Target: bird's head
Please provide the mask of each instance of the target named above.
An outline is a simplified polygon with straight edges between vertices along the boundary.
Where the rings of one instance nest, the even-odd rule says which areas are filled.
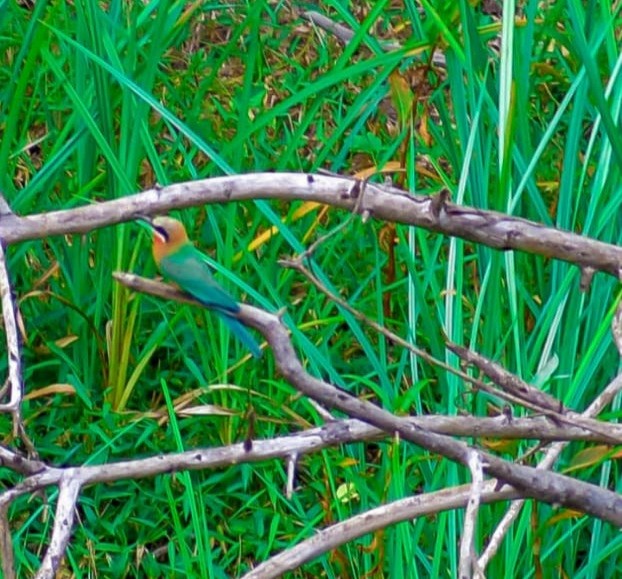
[[[179,220],[166,216],[159,216],[152,218],[140,216],[138,220],[140,224],[144,224],[149,228],[153,235],[153,250],[154,256],[158,262],[163,257],[174,251],[184,244],[189,243],[189,239],[184,226]]]

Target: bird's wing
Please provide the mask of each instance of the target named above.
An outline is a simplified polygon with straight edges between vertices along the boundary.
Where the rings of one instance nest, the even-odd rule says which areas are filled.
[[[181,248],[172,255],[162,258],[159,265],[164,276],[175,282],[184,290],[209,307],[232,313],[239,311],[239,305],[212,277],[209,267],[201,253],[189,244]]]

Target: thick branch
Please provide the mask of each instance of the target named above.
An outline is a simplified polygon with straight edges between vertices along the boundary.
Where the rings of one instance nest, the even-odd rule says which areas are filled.
[[[278,317],[247,305],[243,310],[244,321],[261,331],[271,347],[278,367],[283,377],[301,392],[327,406],[369,423],[389,433],[398,432],[402,438],[467,466],[473,448],[466,444],[441,435],[425,431],[412,424],[409,419],[396,416],[366,401],[358,399],[308,374],[298,359],[286,328]],[[622,527],[622,497],[616,493],[560,474],[537,470],[530,467],[513,464],[488,453],[481,452],[481,457],[487,474],[513,486],[525,495],[553,504],[560,504],[606,520]]]
[[[144,478],[177,471],[224,467],[245,462],[255,462],[277,458],[285,458],[294,453],[300,455],[320,450],[328,447],[387,435],[363,422],[354,420],[332,422],[320,427],[282,437],[266,440],[253,441],[250,449],[242,443],[216,448],[200,449],[154,457],[95,465],[58,468],[43,465],[38,461],[24,461],[32,466],[28,469],[33,473],[19,483],[0,494],[0,508],[8,504],[17,497],[51,485],[57,485],[69,475],[81,485],[115,482],[119,480]],[[4,455],[11,452],[0,447]]]
[[[216,178],[177,184],[109,201],[77,208],[22,217],[7,216],[0,220],[0,237],[9,243],[69,233],[83,233],[98,228],[134,219],[138,214],[153,214],[198,205],[257,199],[270,199],[315,201],[350,211],[355,209],[360,188],[358,182],[348,178],[294,173],[257,173]],[[379,219],[416,226],[502,250],[519,250],[561,260],[608,273],[619,279],[622,263],[622,248],[534,222],[492,211],[486,211],[450,203],[443,194],[435,197],[417,196],[398,189],[368,183],[359,210],[361,214]]]
[[[471,485],[463,485],[458,487],[448,488],[435,492],[420,494],[375,508],[316,532],[313,536],[274,556],[246,574],[242,579],[270,579],[279,577],[288,571],[292,570],[330,550],[367,534],[399,522],[466,506],[471,492]],[[482,503],[488,503],[514,499],[520,496],[515,490],[507,488],[496,491],[494,480],[484,484],[480,497]]]
[[[601,422],[568,412],[568,417],[553,412],[552,408],[562,409],[562,405],[552,397],[521,381],[516,377],[498,366],[475,353],[453,344],[448,344],[449,349],[459,349],[465,359],[472,360],[485,361],[488,367],[495,367],[498,373],[504,371],[504,382],[512,381],[516,383],[514,390],[523,398],[532,398],[536,403],[542,401],[536,408],[550,409],[552,419],[540,417],[517,419],[501,416],[494,418],[484,418],[468,416],[451,416],[433,415],[414,417],[409,419],[414,426],[436,433],[467,437],[497,437],[507,439],[532,439],[545,441],[562,440],[582,440],[612,444],[622,440],[622,425]],[[201,307],[205,306],[176,287],[154,280],[123,272],[114,272],[113,277],[122,284],[136,291]],[[244,322],[260,330],[262,329],[256,322],[253,309],[242,304],[239,316]],[[374,322],[374,328],[380,331],[381,327]],[[407,342],[401,340],[404,347],[408,346]],[[424,352],[418,350],[417,354],[423,356]],[[493,388],[486,390],[494,395]]]

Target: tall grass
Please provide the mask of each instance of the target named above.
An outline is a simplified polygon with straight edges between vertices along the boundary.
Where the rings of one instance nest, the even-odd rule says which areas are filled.
[[[0,167],[0,184],[15,212],[26,214],[112,199],[152,185],[245,171],[329,169],[349,174],[399,161],[403,170],[394,176],[405,189],[429,195],[447,187],[456,202],[503,211],[619,244],[622,147],[617,127],[620,108],[619,8],[616,2],[522,2],[517,19],[510,1],[497,21],[469,2],[322,2],[318,8],[356,30],[346,48],[302,21],[283,3],[211,4],[167,0],[139,3],[46,0],[30,6],[0,2]],[[156,275],[145,235],[128,223],[87,235],[25,243],[11,249],[11,270],[26,327],[24,376],[30,392],[52,384],[71,384],[77,393],[32,400],[26,406],[27,425],[44,459],[59,464],[97,463],[241,440],[249,404],[257,414],[256,436],[269,437],[317,421],[316,411],[276,374],[269,353],[259,362],[252,361],[210,313],[131,294],[110,280],[115,268]],[[588,295],[578,292],[579,272],[571,266],[523,254],[506,254],[423,231],[355,220],[340,235],[330,238],[314,255],[314,272],[355,307],[453,364],[458,362],[444,351],[443,334],[492,358],[580,411],[618,370],[619,361],[608,334],[616,282],[597,275]],[[391,441],[331,450],[301,460],[298,491],[290,501],[284,497],[285,468],[278,462],[90,487],[81,498],[79,522],[64,565],[73,574],[234,576],[328,523],[397,498],[468,481],[464,469],[409,445]],[[497,412],[499,401],[465,392],[465,384],[409,357],[276,262],[348,218],[332,209],[258,201],[178,212],[199,245],[213,257],[220,281],[243,299],[271,309],[287,306],[286,320],[311,372],[397,412]],[[610,527],[540,505],[524,509],[488,572],[490,576],[533,576],[537,558],[545,576],[562,573],[575,577],[616,575],[620,537]],[[455,576],[462,513],[457,511],[390,527],[307,564],[296,576]],[[50,521],[41,502],[17,501],[13,510],[19,576],[31,574],[47,541]],[[174,415],[174,400],[196,389],[196,401],[228,410],[220,415],[185,418]],[[609,459],[574,472],[575,476],[617,489],[617,464]],[[478,540],[482,545],[506,505],[486,506]],[[446,68],[426,70],[426,60],[435,46],[445,50]],[[572,465],[582,447],[573,443],[561,458],[561,469]],[[384,51],[378,38],[400,39],[403,50]],[[530,445],[508,444],[499,448],[514,457]],[[506,43],[500,53],[488,43],[499,34]],[[161,423],[147,415],[153,409],[168,417]],[[339,488],[355,489],[350,500],[342,500]]]

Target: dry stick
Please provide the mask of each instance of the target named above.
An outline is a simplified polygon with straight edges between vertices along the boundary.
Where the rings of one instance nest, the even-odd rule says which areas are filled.
[[[448,347],[459,350],[459,355],[486,369],[490,376],[508,387],[508,381],[512,382],[511,391],[517,393],[517,397],[503,396],[525,406],[544,412],[546,416],[553,416],[553,423],[542,417],[508,419],[504,416],[494,418],[430,415],[407,418],[413,426],[441,434],[474,437],[524,438],[550,441],[555,439],[576,440],[611,443],[622,440],[622,425],[612,424],[586,419],[585,415],[572,414],[570,418],[547,409],[557,407],[563,407],[562,403],[551,395],[543,393],[541,406],[536,395],[533,405],[524,399],[532,396],[535,389],[493,362],[476,353],[450,343]],[[442,367],[478,387],[498,397],[502,394],[478,380],[438,360],[423,350],[417,348],[400,337],[366,316],[332,293],[307,269],[296,260],[290,263],[331,299],[371,327],[396,343],[411,350],[422,359]],[[163,298],[204,307],[189,295],[172,286],[124,272],[114,272],[112,277],[129,288]],[[560,421],[568,426],[557,425],[554,421]]]
[[[307,373],[297,356],[287,330],[279,317],[251,306],[242,306],[238,317],[246,324],[260,331],[270,344],[278,368],[284,379],[301,392],[329,407],[335,408],[353,417],[367,422],[388,433],[399,433],[402,438],[464,465],[468,464],[470,452],[475,451],[481,454],[485,473],[513,486],[527,497],[536,498],[548,503],[562,505],[608,521],[615,525],[622,526],[622,495],[567,476],[511,463],[486,452],[479,451],[449,437],[425,431],[412,424],[409,419],[395,416],[369,402],[357,398]],[[153,280],[144,280],[135,276],[131,287],[148,292],[153,285],[163,285]]]
[[[62,545],[67,532],[66,518],[73,489],[92,484],[114,482],[119,480],[143,478],[177,471],[224,467],[247,462],[255,462],[278,458],[287,460],[334,446],[366,440],[376,440],[387,436],[385,432],[359,420],[351,419],[331,422],[321,427],[274,439],[254,441],[249,451],[243,443],[219,448],[199,449],[163,456],[91,466],[59,468],[48,466],[43,462],[22,457],[13,451],[0,446],[0,463],[26,476],[23,480],[0,494],[0,552],[4,577],[14,577],[12,540],[6,512],[15,499],[52,485],[66,485],[65,493],[59,499],[52,537],[51,546],[58,551],[58,545]],[[53,556],[54,550],[46,556],[46,564],[51,561],[53,570],[60,564],[60,558]],[[162,286],[177,292],[169,286]]]
[[[0,412],[8,412],[15,413],[21,402],[23,390],[22,381],[21,358],[17,325],[16,304],[13,299],[6,260],[5,248],[0,238],[0,296],[7,344],[8,362],[8,377],[10,388],[10,397],[8,403],[0,405]]]
[[[13,298],[7,264],[5,249],[5,242],[0,235],[0,296],[7,343],[8,367],[8,376],[0,396],[0,402],[10,388],[9,402],[5,404],[0,404],[0,412],[11,412],[13,420],[13,436],[20,435],[29,452],[34,456],[36,452],[26,433],[21,416],[21,404],[23,393],[20,345],[17,324],[17,304]],[[0,191],[0,221],[13,217],[13,214],[3,195]]]
[[[518,398],[523,399],[538,407],[558,413],[566,410],[561,401],[537,388],[530,385],[498,364],[476,352],[467,348],[446,340],[446,346],[449,350],[457,355],[461,360],[474,365],[496,384],[504,389]]]
[[[480,569],[485,569],[498,550],[505,535],[520,512],[525,500],[519,500],[512,504],[495,530],[486,548],[480,557],[478,562]],[[619,374],[592,403],[585,412],[580,415],[583,417],[592,417],[596,416],[608,405],[618,393],[622,391],[622,374]],[[566,442],[556,442],[547,451],[537,467],[539,469],[547,469],[551,468],[567,444]]]
[[[332,34],[344,44],[348,44],[354,36],[354,32],[349,28],[343,25],[336,23],[326,16],[316,11],[305,11],[301,16],[320,28]],[[379,43],[383,50],[388,51],[393,51],[403,49],[402,45],[396,41],[388,41],[378,40]],[[433,63],[438,66],[442,67],[446,67],[446,60],[444,55],[439,50],[434,50],[432,57]]]
[[[343,43],[346,44],[350,42],[354,36],[354,32],[349,28],[340,24],[336,23],[326,16],[316,11],[307,11],[301,14],[302,17],[308,20],[313,24],[332,34]]]
[[[39,473],[47,467],[45,463],[39,460],[34,459],[31,457],[26,457],[19,453],[1,445],[0,446],[0,466],[7,467],[15,472],[27,476]]]
[[[483,577],[481,570],[477,567],[477,560],[475,554],[475,532],[477,525],[477,519],[484,485],[482,458],[477,452],[471,452],[468,460],[468,464],[472,477],[472,482],[468,500],[465,512],[463,531],[460,546],[459,573],[460,579],[465,579],[472,576]]]
[[[10,530],[8,515],[9,503],[0,506],[0,555],[2,576],[5,579],[15,579],[16,576],[14,562],[14,555],[12,538]]]
[[[82,207],[21,217],[11,215],[0,219],[0,238],[9,244],[32,239],[46,238],[53,235],[90,232],[94,229],[134,219],[140,214],[152,215],[170,210],[205,204],[217,204],[245,200],[270,199],[314,201],[352,211],[358,202],[350,196],[353,180],[333,176],[291,173],[256,173],[201,180],[152,189],[135,195]],[[486,211],[450,203],[445,194],[436,196],[422,196],[411,194],[396,188],[368,183],[359,213],[378,219],[422,227],[426,229],[501,250],[517,250],[573,263],[582,268],[590,267],[597,271],[605,272],[619,279],[622,262],[622,248],[569,232],[549,227],[527,220],[492,211]]]
[[[518,404],[535,411],[540,412],[560,422],[581,427],[596,433],[609,443],[617,443],[622,441],[622,428],[617,428],[614,432],[609,424],[605,425],[597,421],[578,418],[575,412],[570,418],[558,411],[563,408],[562,403],[550,395],[540,392],[541,396],[535,396],[534,391],[538,391],[496,364],[480,355],[455,344],[448,343],[448,347],[464,359],[477,364],[487,375],[508,392],[493,387],[451,366],[445,362],[435,358],[425,351],[415,346],[363,314],[343,299],[329,290],[313,273],[302,264],[301,257],[290,260],[279,260],[280,264],[298,271],[331,300],[388,339],[412,352],[420,358],[453,374],[472,384],[477,388],[506,401]]]
[[[276,578],[329,551],[367,534],[397,523],[428,515],[435,515],[441,512],[466,507],[471,493],[471,485],[462,485],[433,492],[421,494],[395,501],[367,511],[314,533],[311,537],[272,557],[244,575],[241,579],[271,579]],[[504,500],[515,499],[521,495],[515,490],[508,487],[501,490],[495,489],[495,481],[488,481],[483,486],[480,497],[482,503],[487,504]]]
[[[291,499],[293,497],[295,485],[295,472],[298,459],[298,453],[291,453],[287,458],[287,475],[286,490],[285,494],[287,499]]]
[[[386,436],[386,433],[359,420],[350,419],[332,422],[325,425],[289,435],[266,440],[254,440],[250,450],[245,450],[244,442],[217,448],[199,449],[178,453],[141,459],[86,466],[60,468],[44,465],[40,469],[42,462],[24,460],[31,465],[28,469],[29,475],[22,481],[0,493],[0,508],[9,504],[18,497],[49,486],[59,484],[69,470],[71,475],[83,485],[114,482],[120,480],[153,476],[181,470],[193,470],[229,466],[244,462],[257,462],[277,458],[286,458],[294,454],[301,455],[321,450],[332,446],[370,439],[375,440]],[[0,446],[0,463],[12,452]]]
[[[35,575],[35,579],[54,579],[57,575],[58,570],[71,536],[78,497],[82,485],[79,479],[73,476],[72,469],[66,469],[59,484],[59,491],[52,534],[49,546],[46,552],[39,570]]]
[[[37,457],[37,452],[25,429],[21,414],[21,405],[23,394],[23,389],[20,344],[17,323],[17,302],[13,299],[7,263],[4,243],[0,235],[0,298],[2,305],[2,312],[7,343],[8,365],[8,380],[10,387],[10,398],[8,404],[0,404],[0,412],[11,412],[13,422],[13,436],[19,436],[31,457]],[[0,202],[0,210],[2,209]]]
[[[10,399],[8,404],[0,405],[0,411],[8,411],[12,413],[14,435],[20,433],[32,456],[36,455],[34,448],[26,435],[21,418],[21,402],[23,393],[21,367],[21,357],[17,327],[16,304],[13,299],[6,260],[4,243],[0,235],[0,296],[7,343],[8,365],[8,377],[0,401],[10,387]],[[13,545],[8,516],[9,503],[0,506],[0,552],[2,576],[8,579],[16,578],[15,571]],[[35,462],[25,459],[16,453],[11,453],[10,459],[6,461],[2,460],[0,464],[16,465],[18,472],[24,462],[31,465]],[[0,192],[0,220],[12,215],[10,208],[3,195]]]
[[[13,213],[2,191],[0,191],[0,218],[2,218],[6,216],[13,215]]]
[[[496,384],[520,400],[522,404],[534,409],[541,409],[554,420],[560,420],[566,423],[576,425],[597,433],[607,439],[608,444],[619,444],[622,439],[611,432],[611,424],[597,421],[583,416],[564,407],[561,401],[531,385],[493,361],[471,350],[448,341],[445,345],[463,360],[474,365],[478,368]]]
[[[611,329],[613,338],[619,353],[622,358],[622,301],[618,303],[612,322]]]
[[[486,548],[479,561],[480,568],[484,569],[498,550],[510,527],[521,511],[524,500],[513,503],[495,530]],[[613,399],[622,389],[622,374],[616,377],[594,401],[581,416],[590,417],[598,415]],[[622,357],[622,302],[619,303],[612,321],[612,336],[620,354]],[[548,449],[544,457],[539,464],[537,468],[551,468],[567,444],[559,442],[553,445]]]
[[[96,228],[129,220],[141,213],[151,214],[171,209],[210,203],[221,203],[237,200],[267,198],[312,200],[350,210],[356,205],[356,200],[349,197],[352,181],[344,178],[302,174],[261,173],[211,179],[173,185],[165,188],[158,187],[140,194],[78,208],[23,217],[7,214],[0,219],[0,237],[5,244],[63,234],[88,232]],[[425,227],[434,231],[456,236],[499,249],[516,249],[560,259],[577,264],[584,270],[590,268],[619,277],[622,252],[620,248],[567,232],[545,227],[533,222],[496,213],[452,205],[445,196],[431,197],[416,196],[391,187],[368,185],[365,201],[358,211],[376,218]]]

